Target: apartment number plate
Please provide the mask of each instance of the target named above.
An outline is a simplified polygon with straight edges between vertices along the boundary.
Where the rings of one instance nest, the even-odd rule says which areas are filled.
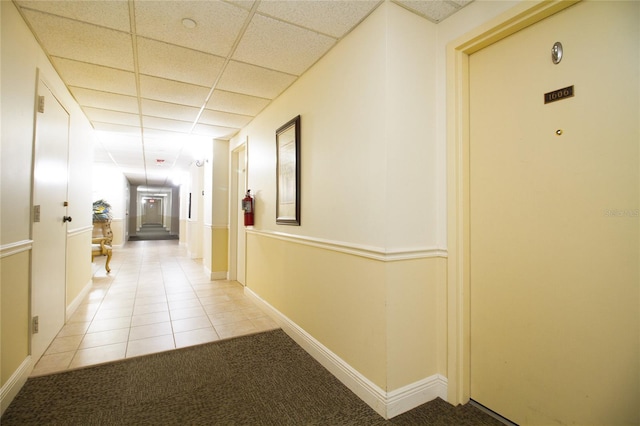
[[[555,90],[544,94],[544,102],[545,104],[569,98],[574,96],[574,85],[563,88]]]

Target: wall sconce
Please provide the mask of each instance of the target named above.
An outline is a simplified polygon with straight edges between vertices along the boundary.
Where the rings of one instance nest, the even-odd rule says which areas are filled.
[[[208,159],[203,159],[201,160],[197,160],[196,159],[195,164],[197,167],[201,167],[206,163],[208,163]]]

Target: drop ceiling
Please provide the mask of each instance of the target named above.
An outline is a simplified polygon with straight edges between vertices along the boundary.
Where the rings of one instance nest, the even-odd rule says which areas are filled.
[[[186,170],[196,157],[202,140],[229,139],[245,126],[270,103],[385,0],[261,0],[194,1],[108,0],[57,0],[53,1],[13,0],[62,79],[83,110],[97,132],[99,142],[96,147],[94,162],[117,165],[132,184],[166,186],[179,171]],[[472,0],[437,0],[393,1],[436,24],[468,4]]]

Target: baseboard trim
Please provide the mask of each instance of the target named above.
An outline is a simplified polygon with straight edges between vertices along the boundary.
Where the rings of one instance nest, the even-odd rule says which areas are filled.
[[[387,410],[388,418],[394,417],[435,399],[438,397],[446,401],[448,385],[446,377],[437,374],[387,393]]]
[[[243,293],[264,311],[270,315],[290,337],[362,400],[384,418],[389,419],[439,397],[446,400],[447,390],[447,378],[438,374],[426,378],[390,392],[385,391],[365,377],[308,333],[264,300],[249,288],[245,286]]]
[[[0,389],[0,416],[3,414],[13,400],[24,385],[32,371],[34,366],[33,365],[31,356],[28,355],[18,368],[11,376],[7,382]]]
[[[92,278],[83,288],[73,301],[67,306],[66,311],[66,315],[65,322],[68,321],[82,303],[82,302],[89,293],[93,284]],[[92,271],[92,276],[96,272]],[[93,268],[93,264],[92,264],[92,270]]]
[[[215,272],[211,272],[210,275],[210,279],[213,280],[226,280],[227,278],[227,271],[219,271]]]

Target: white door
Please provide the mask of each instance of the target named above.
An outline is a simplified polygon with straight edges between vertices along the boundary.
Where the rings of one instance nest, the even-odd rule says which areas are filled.
[[[470,56],[470,342],[471,398],[520,425],[578,424],[583,425],[638,424],[640,395],[639,192],[639,100],[640,2],[582,2],[577,4]],[[562,42],[564,54],[560,64],[554,64],[550,55],[555,42]],[[573,86],[573,98],[568,88],[548,98],[563,99],[544,104],[545,94]]]
[[[67,223],[63,220],[68,213],[65,204],[67,199],[69,115],[44,83],[40,80],[38,88],[38,96],[44,100],[44,112],[37,112],[35,136],[33,190],[34,219],[32,231],[33,239],[32,266],[32,317],[38,317],[38,331],[32,330],[32,356],[37,360],[44,352],[64,324],[66,307],[66,243]]]

